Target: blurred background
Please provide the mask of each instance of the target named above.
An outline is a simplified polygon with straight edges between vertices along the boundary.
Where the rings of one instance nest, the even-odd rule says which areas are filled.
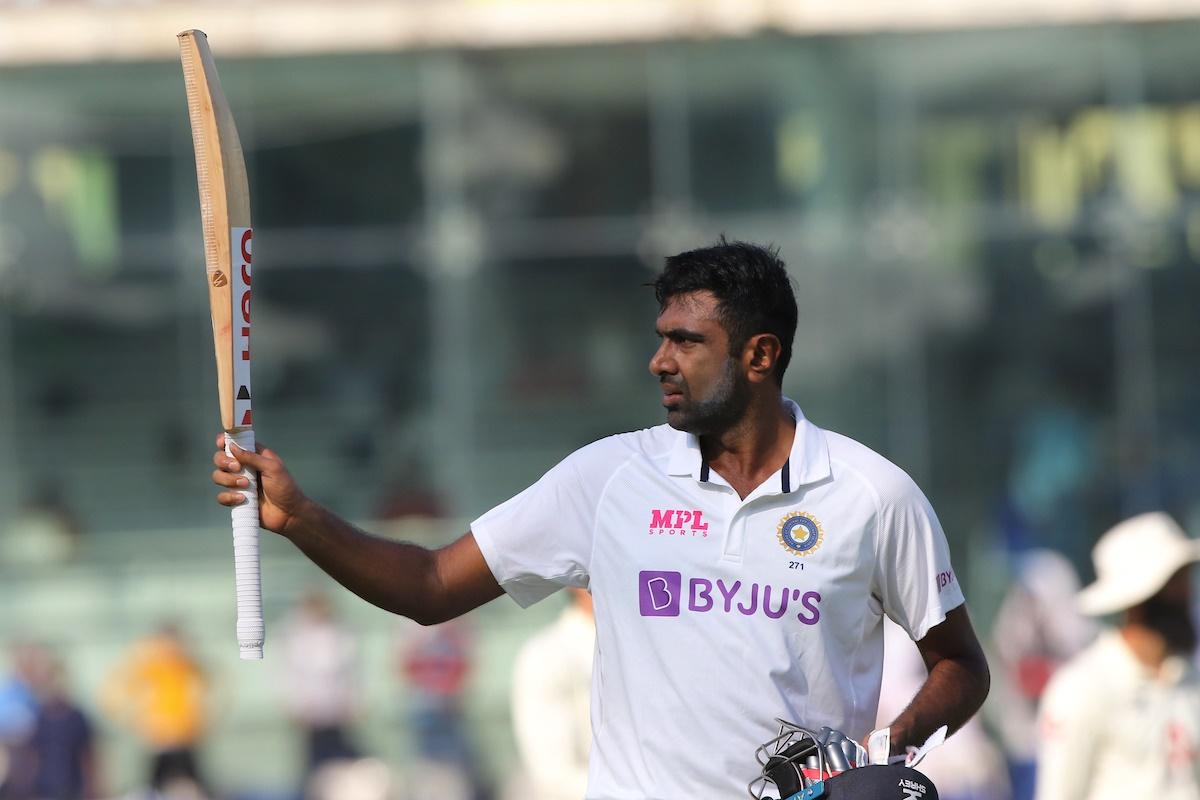
[[[432,545],[457,537],[473,517],[528,485],[566,453],[601,436],[663,421],[646,363],[655,346],[651,279],[663,256],[726,236],[778,245],[798,288],[800,324],[785,389],[817,424],[857,437],[910,472],[940,512],[979,630],[1002,652],[1008,637],[1036,639],[1018,591],[1031,553],[1067,584],[1092,577],[1088,554],[1098,534],[1128,514],[1161,507],[1193,531],[1200,525],[1197,295],[1200,279],[1200,1],[1034,2],[735,2],[731,0],[447,0],[339,3],[11,0],[0,4],[0,629],[1,664],[0,735],[22,728],[20,684],[57,685],[95,744],[99,793],[126,796],[147,783],[147,751],[193,750],[213,795],[290,798],[303,778],[310,728],[335,728],[334,745],[376,759],[362,785],[391,776],[393,797],[421,796],[414,771],[449,762],[441,797],[512,797],[517,763],[508,695],[515,652],[568,603],[558,596],[524,613],[504,598],[445,631],[423,631],[366,606],[319,575],[286,542],[264,538],[264,587],[269,637],[263,664],[237,661],[227,513],[212,501],[209,454],[219,426],[192,147],[174,33],[192,26],[207,30],[246,153],[255,228],[255,421],[259,439],[281,452],[310,494],[374,531]],[[979,735],[1017,763],[1023,734],[992,708]],[[173,686],[171,720],[147,720],[146,674]],[[299,651],[345,653],[304,686]],[[1027,663],[1013,668],[1016,696],[1039,690]]]

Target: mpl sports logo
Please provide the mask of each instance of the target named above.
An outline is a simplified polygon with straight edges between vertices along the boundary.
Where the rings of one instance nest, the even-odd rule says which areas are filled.
[[[233,370],[234,384],[237,388],[234,403],[234,419],[237,426],[247,427],[252,425],[250,378],[250,325],[252,228],[231,228],[231,253],[233,257],[232,318]]]
[[[675,536],[687,538],[708,538],[709,523],[705,522],[703,518],[703,511],[699,509],[652,509],[649,525],[649,535],[666,536]]]
[[[820,619],[821,594],[816,591],[751,582],[716,580],[700,577],[693,577],[687,580],[685,589],[684,578],[680,572],[647,570],[639,572],[639,610],[642,617],[679,617],[683,612],[736,614],[751,617],[761,614],[771,619],[780,619],[790,614],[804,625],[816,625]]]

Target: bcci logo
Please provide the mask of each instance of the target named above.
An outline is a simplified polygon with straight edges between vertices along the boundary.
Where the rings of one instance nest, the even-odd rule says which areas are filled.
[[[823,533],[821,525],[815,517],[805,512],[792,512],[784,517],[779,524],[777,529],[779,543],[789,552],[798,556],[806,556],[819,548],[823,541]]]

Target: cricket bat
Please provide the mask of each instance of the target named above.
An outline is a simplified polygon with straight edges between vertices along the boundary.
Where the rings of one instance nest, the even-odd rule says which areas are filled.
[[[255,448],[251,406],[250,361],[250,323],[252,234],[246,165],[232,114],[224,95],[205,33],[190,29],[178,35],[195,156],[222,425],[226,435],[226,453],[230,453],[229,441],[252,453]],[[259,547],[258,475],[247,469],[242,472],[251,485],[242,491],[247,501],[232,509],[237,613],[236,630],[241,659],[255,660],[263,658],[264,626],[262,610]]]

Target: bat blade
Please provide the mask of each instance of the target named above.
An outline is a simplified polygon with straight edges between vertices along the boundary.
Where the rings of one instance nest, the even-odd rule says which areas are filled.
[[[251,452],[255,447],[251,404],[250,363],[250,326],[252,239],[249,194],[245,163],[232,112],[225,97],[205,33],[191,29],[178,35],[196,163],[207,281],[216,361],[219,403],[227,450],[231,455],[230,441]],[[264,636],[259,558],[259,522],[256,473],[243,471],[251,486],[242,492],[246,502],[232,510],[238,619],[236,628],[242,659],[261,659]]]
[[[236,386],[236,361],[249,361],[248,346],[239,354],[234,346],[241,328],[249,326],[250,201],[244,157],[233,116],[222,89],[207,38],[203,32],[193,30],[178,34],[195,155],[207,277],[217,362],[218,388],[223,429],[230,431],[243,426],[244,412],[249,410],[249,384],[244,384],[245,408],[238,408],[237,400],[243,386]],[[241,305],[241,295],[247,296],[244,314]],[[242,235],[246,237],[244,262]]]

